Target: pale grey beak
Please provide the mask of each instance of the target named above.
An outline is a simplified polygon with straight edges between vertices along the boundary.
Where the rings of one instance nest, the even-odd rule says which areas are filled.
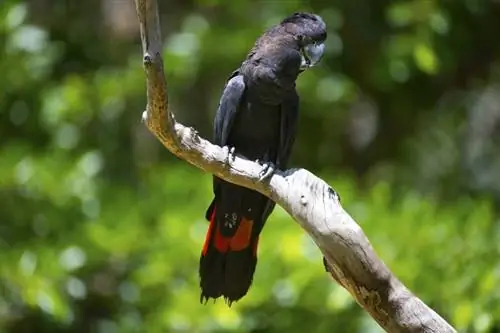
[[[302,56],[301,70],[304,70],[314,66],[320,61],[323,55],[325,47],[324,43],[320,43],[322,44],[310,44],[306,46],[301,50]]]

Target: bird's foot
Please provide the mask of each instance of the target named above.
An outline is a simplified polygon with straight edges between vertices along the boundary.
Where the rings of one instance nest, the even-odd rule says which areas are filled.
[[[232,162],[234,162],[236,156],[235,153],[235,147],[223,146],[222,148],[225,156],[224,161],[225,159],[225,163],[228,167]]]
[[[274,163],[270,162],[262,162],[259,160],[255,161],[263,166],[260,172],[259,173],[259,181],[263,181],[270,177],[275,171],[275,167]]]

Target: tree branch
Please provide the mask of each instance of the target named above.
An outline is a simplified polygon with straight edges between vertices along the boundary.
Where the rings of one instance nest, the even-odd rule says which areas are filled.
[[[239,156],[233,161],[226,161],[226,152],[221,148],[200,137],[194,129],[186,127],[177,122],[168,108],[167,89],[161,53],[162,42],[157,4],[157,0],[135,0],[140,23],[142,44],[144,56],[144,67],[147,78],[147,108],[143,115],[143,121],[149,129],[165,147],[178,157],[207,172],[214,174],[227,181],[256,190],[269,197],[286,210],[312,238],[328,261],[329,270],[335,280],[348,290],[358,303],[388,332],[456,332],[447,322],[415,296],[395,277],[384,263],[380,260],[360,227],[341,206],[339,197],[329,185],[305,169],[290,169],[286,171],[278,171],[266,182],[259,182],[260,165]]]

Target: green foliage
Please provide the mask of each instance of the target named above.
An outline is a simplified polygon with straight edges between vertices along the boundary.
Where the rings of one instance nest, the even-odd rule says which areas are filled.
[[[275,210],[261,238],[257,271],[251,293],[229,310],[224,303],[200,305],[197,266],[207,224],[203,216],[211,198],[211,177],[174,158],[139,124],[140,115],[145,103],[145,79],[141,64],[135,16],[127,17],[128,2],[108,10],[114,1],[58,2],[4,0],[0,5],[0,174],[0,332],[262,332],[301,331],[380,332],[378,326],[363,312],[346,291],[336,285],[323,270],[321,255],[313,243],[280,207]],[[498,202],[500,195],[498,159],[497,99],[499,46],[496,34],[500,30],[497,7],[491,2],[458,0],[446,2],[420,0],[391,2],[268,1],[264,2],[160,1],[165,35],[164,53],[171,105],[180,120],[196,127],[204,136],[210,136],[212,117],[226,77],[236,68],[262,30],[295,10],[312,10],[322,15],[329,26],[327,54],[320,67],[302,75],[297,84],[301,97],[301,123],[293,163],[320,173],[340,193],[344,206],[361,225],[379,255],[403,283],[463,332],[495,332],[500,326],[499,268],[496,259],[499,253]]]
[[[170,330],[232,329],[236,332],[259,328],[276,331],[292,326],[300,328],[306,317],[318,323],[307,322],[307,327],[322,332],[334,327],[348,327],[360,329],[360,319],[364,316],[347,292],[334,284],[323,270],[320,253],[312,242],[280,207],[276,210],[264,232],[259,251],[260,262],[251,293],[241,302],[228,309],[222,301],[206,305],[198,304],[197,263],[207,223],[201,215],[210,199],[210,177],[184,165],[176,166],[170,164],[152,169],[140,179],[146,191],[142,196],[129,189],[92,179],[86,181],[99,193],[100,216],[66,220],[59,212],[49,225],[53,228],[57,220],[68,227],[59,226],[51,234],[64,234],[64,238],[39,235],[26,246],[11,244],[2,255],[2,278],[10,293],[18,294],[25,305],[40,309],[62,324],[71,325],[79,303],[91,298],[112,298],[117,307],[105,308],[111,312],[110,320],[122,331],[145,330],[152,332]],[[329,182],[341,193],[345,207],[360,223],[379,254],[402,281],[419,296],[449,318],[458,328],[477,327],[480,332],[489,327],[500,313],[495,286],[500,282],[495,267],[500,235],[495,230],[492,207],[487,201],[465,199],[453,206],[443,206],[429,201],[412,191],[408,191],[402,201],[396,198],[386,183],[380,183],[364,194],[360,193],[347,177],[339,177]],[[47,180],[47,187],[57,188],[58,179]],[[273,312],[273,319],[264,319]],[[69,201],[60,208],[70,206]]]

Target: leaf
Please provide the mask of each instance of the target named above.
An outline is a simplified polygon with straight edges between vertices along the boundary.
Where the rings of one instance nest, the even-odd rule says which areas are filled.
[[[423,43],[418,43],[414,49],[414,56],[415,62],[418,68],[422,71],[428,74],[436,74],[438,70],[439,65],[438,60],[433,50],[430,45]]]

